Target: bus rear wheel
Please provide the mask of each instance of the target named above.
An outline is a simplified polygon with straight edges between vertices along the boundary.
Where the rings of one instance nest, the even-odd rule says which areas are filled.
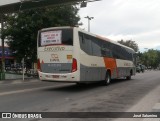
[[[131,80],[132,72],[133,71],[130,71],[130,75],[126,77],[126,80]]]
[[[110,72],[106,72],[106,76],[104,82],[105,85],[109,85],[111,81],[111,77]]]
[[[128,77],[127,75],[126,80],[131,80],[131,75],[129,76]]]

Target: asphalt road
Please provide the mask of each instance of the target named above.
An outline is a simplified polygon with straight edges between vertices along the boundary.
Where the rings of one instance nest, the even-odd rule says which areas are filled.
[[[26,82],[20,81],[14,81],[0,82],[0,112],[128,112],[147,112],[156,111],[160,112],[160,108],[158,104],[160,104],[160,71],[147,71],[144,73],[138,73],[136,76],[132,77],[132,80],[127,81],[123,79],[113,80],[109,86],[105,86],[100,83],[89,84],[85,85],[77,86],[76,84],[70,83],[45,82],[42,82],[38,80],[24,81]],[[101,119],[103,118],[97,119],[75,119],[74,118],[70,119],[24,119],[27,121],[55,121],[53,120],[61,121],[74,120],[79,121],[83,120],[88,121],[97,120],[101,121],[102,120],[106,121],[111,120],[120,120],[124,121],[129,119]],[[141,119],[131,119],[135,121],[143,119]],[[160,121],[160,119],[155,119],[153,120]],[[6,121],[5,120],[0,119],[0,121]]]

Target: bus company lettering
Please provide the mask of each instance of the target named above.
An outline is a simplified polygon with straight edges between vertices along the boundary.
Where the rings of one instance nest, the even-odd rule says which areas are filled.
[[[46,47],[45,46],[44,51],[61,51],[65,50],[65,47]]]
[[[59,58],[57,54],[51,54],[51,57],[50,62],[58,61],[59,63]]]
[[[131,66],[131,63],[124,63],[124,66]]]

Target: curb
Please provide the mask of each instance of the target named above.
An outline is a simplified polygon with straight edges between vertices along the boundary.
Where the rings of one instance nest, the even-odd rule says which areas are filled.
[[[0,84],[14,84],[23,83],[32,82],[36,82],[41,81],[37,78],[31,78],[27,79],[23,79],[25,80],[19,79],[12,79],[4,80],[0,80]]]

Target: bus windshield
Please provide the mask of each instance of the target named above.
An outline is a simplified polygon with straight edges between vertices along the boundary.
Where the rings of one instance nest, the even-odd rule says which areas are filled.
[[[39,37],[39,41],[38,43],[39,47],[43,46],[58,45],[73,45],[73,29],[64,29],[58,30],[60,29],[56,30],[53,29],[51,30],[40,31]]]

